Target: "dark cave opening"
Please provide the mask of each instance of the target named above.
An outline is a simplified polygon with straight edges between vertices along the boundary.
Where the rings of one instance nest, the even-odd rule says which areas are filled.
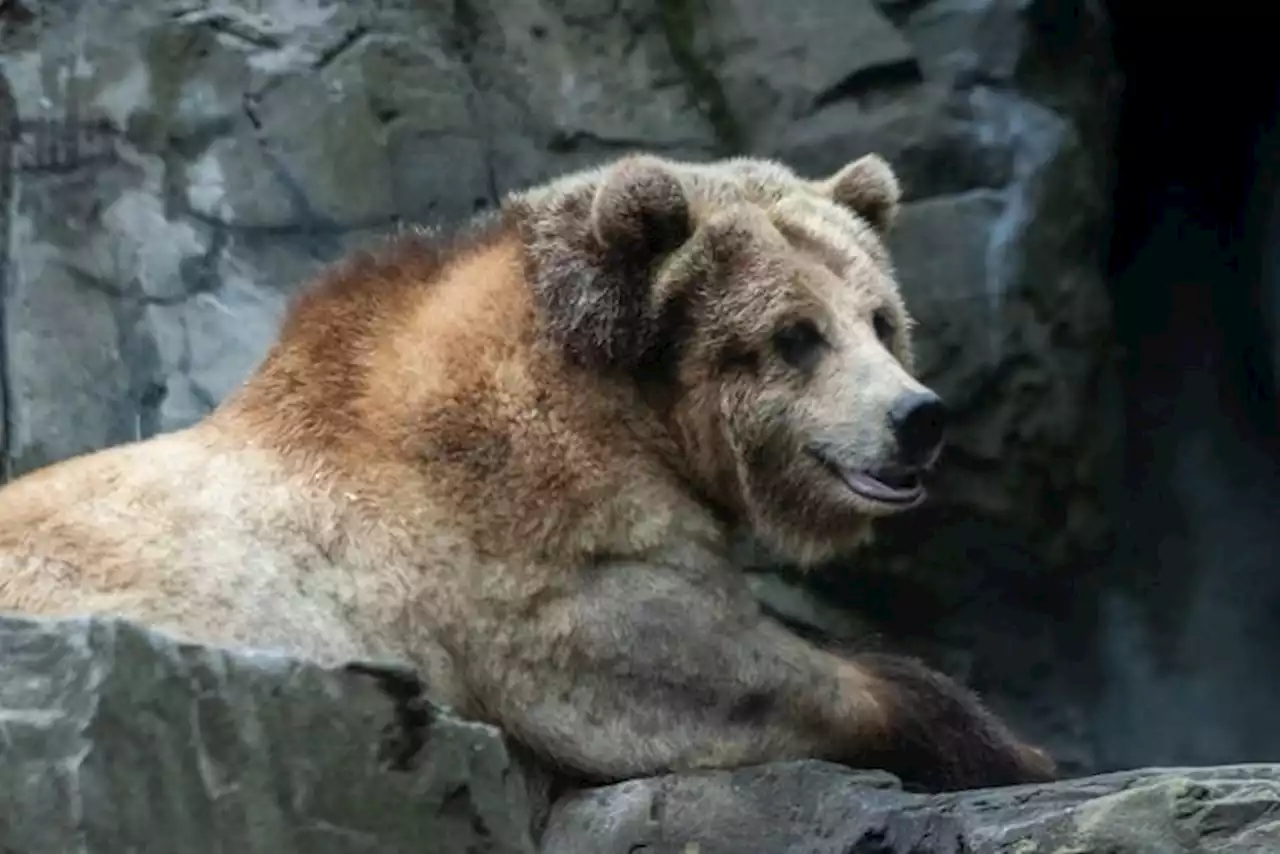
[[[1280,683],[1265,678],[1280,642],[1280,575],[1273,570],[1280,539],[1274,508],[1280,505],[1280,440],[1276,380],[1276,310],[1280,303],[1280,63],[1267,61],[1275,39],[1260,15],[1209,16],[1191,6],[1140,15],[1137,3],[1111,0],[1114,49],[1124,81],[1115,146],[1113,228],[1108,260],[1116,335],[1121,348],[1125,407],[1125,500],[1116,507],[1120,549],[1099,573],[1110,591],[1097,637],[1105,678],[1093,730],[1097,764],[1106,768],[1274,760],[1280,753],[1274,722]]]
[[[1173,395],[1189,369],[1205,371],[1218,396],[1218,403],[1239,429],[1264,442],[1276,438],[1276,388],[1267,318],[1265,251],[1270,236],[1267,221],[1280,174],[1275,162],[1278,69],[1259,62],[1274,47],[1271,29],[1260,19],[1226,18],[1232,25],[1217,24],[1191,5],[1180,12],[1163,9],[1155,21],[1134,3],[1114,0],[1109,5],[1114,31],[1114,50],[1125,80],[1116,143],[1114,214],[1110,264],[1117,335],[1124,351],[1127,397],[1137,408],[1129,417],[1130,437],[1138,443],[1170,413],[1160,404]]]

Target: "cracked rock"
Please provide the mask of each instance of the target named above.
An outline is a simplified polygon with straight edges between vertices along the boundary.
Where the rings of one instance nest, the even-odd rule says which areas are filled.
[[[100,619],[46,621],[2,618],[0,630],[0,849],[25,854],[64,854],[68,852],[260,852],[309,854],[532,853],[537,791],[493,728],[458,719],[422,700],[412,677],[393,665],[358,664],[330,669],[264,653],[235,652],[179,642],[126,622]]]
[[[901,791],[894,779],[818,762],[795,762],[761,766],[730,772],[709,772],[632,781],[563,798],[554,806],[543,849],[561,854],[790,854],[1171,854],[1262,854],[1280,847],[1280,765],[1179,769],[1147,769],[1039,785],[925,796]]]

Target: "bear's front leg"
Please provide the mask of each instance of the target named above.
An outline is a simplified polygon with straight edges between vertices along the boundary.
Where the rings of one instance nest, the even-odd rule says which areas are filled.
[[[860,654],[848,661],[870,685],[868,691],[884,712],[885,726],[878,738],[858,740],[846,760],[860,766],[887,769],[905,781],[933,791],[1035,782],[1048,782],[1057,778],[1056,764],[1045,751],[1020,741],[997,716],[984,707],[973,693],[946,676],[913,659],[885,654]]]
[[[685,573],[650,565],[629,564],[598,568],[569,595],[550,599],[524,612],[522,628],[487,638],[487,672],[472,688],[489,718],[557,766],[584,778],[600,782],[696,768],[724,768],[781,760],[818,758],[893,772],[909,784],[935,791],[1052,780],[1055,768],[1046,755],[1022,743],[959,684],[909,659],[877,655],[841,657],[817,648],[764,617],[745,586],[711,574],[693,580]]]

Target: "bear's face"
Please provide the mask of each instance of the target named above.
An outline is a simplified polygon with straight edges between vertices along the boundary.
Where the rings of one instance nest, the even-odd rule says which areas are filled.
[[[530,275],[549,329],[573,360],[600,370],[630,372],[669,421],[700,489],[774,548],[805,564],[828,557],[862,541],[873,518],[915,507],[925,498],[920,476],[937,458],[942,444],[942,404],[911,373],[910,325],[882,238],[897,212],[900,188],[889,166],[873,155],[855,161],[824,182],[803,181],[778,163],[744,158],[709,164],[677,163],[649,156],[637,156],[525,195],[516,207],[524,227]]]

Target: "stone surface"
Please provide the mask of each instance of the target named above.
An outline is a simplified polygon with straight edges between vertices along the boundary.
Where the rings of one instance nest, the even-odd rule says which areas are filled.
[[[413,679],[394,667],[360,666],[327,670],[286,658],[183,644],[125,622],[106,620],[37,621],[5,617],[0,626],[0,850],[25,854],[64,854],[68,852],[337,852],[477,852],[532,853],[531,822],[538,809],[525,779],[493,728],[457,719],[420,701]]]
[[[734,771],[637,780],[564,798],[553,809],[543,848],[563,854],[756,854],[874,852],[878,854],[1103,854],[1260,854],[1280,847],[1280,766],[1267,765],[1182,769],[1152,769],[1092,777],[1043,786],[1028,786],[928,796],[903,792],[889,775],[860,773],[826,763],[802,762],[761,766]]]
[[[923,374],[950,402],[957,424],[929,512],[884,528],[878,548],[855,568],[844,562],[810,580],[854,613],[852,621],[890,639],[910,641],[976,683],[1041,740],[1090,762],[1081,729],[1091,710],[1068,661],[1088,661],[1072,623],[1053,610],[1070,584],[1073,570],[1109,544],[1103,501],[1116,409],[1099,402],[1110,377],[1110,337],[1100,265],[1113,71],[1095,4],[1002,0],[502,0],[417,3],[404,0],[20,0],[0,5],[0,166],[3,295],[0,340],[5,470],[14,475],[74,454],[184,426],[212,409],[264,354],[290,295],[321,265],[406,221],[452,224],[518,186],[637,147],[697,159],[741,150],[782,157],[806,174],[827,173],[866,151],[882,151],[901,172],[908,201],[894,239],[908,301],[917,315]],[[931,616],[927,600],[960,602],[1033,584],[1023,600]],[[1014,651],[999,622],[1028,627]]]
[[[904,791],[890,774],[808,760],[637,780],[568,792],[548,809],[541,772],[515,758],[494,728],[456,718],[424,701],[412,673],[389,661],[325,668],[270,653],[185,644],[125,621],[101,619],[36,620],[0,616],[0,850],[33,854],[70,852],[311,852],[551,854],[752,854],[877,852],[883,854],[1239,854],[1275,851],[1280,840],[1280,765],[1135,770],[1035,786],[924,795]]]

